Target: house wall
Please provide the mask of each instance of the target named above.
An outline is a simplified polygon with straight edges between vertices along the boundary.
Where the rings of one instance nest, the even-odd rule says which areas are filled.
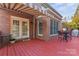
[[[38,33],[38,26],[36,26],[37,28],[35,29],[37,29],[36,33],[36,37],[44,40],[48,40],[52,38],[53,36],[57,36],[55,35],[50,35],[50,19],[55,20],[57,23],[58,21],[58,30],[61,30],[62,28],[62,22],[61,24],[62,17],[58,17],[49,11],[48,13],[52,16],[50,17],[48,16],[42,17],[43,23],[43,36],[39,36]],[[54,16],[54,17],[53,18],[53,16]],[[36,22],[37,22],[37,21],[36,20]]]
[[[20,17],[24,18],[29,19],[29,26],[30,38],[33,38],[33,29],[32,31],[33,27],[33,16],[28,14],[23,14],[13,11],[12,11],[5,9],[0,9],[0,32],[1,30],[3,34],[10,34],[10,32],[11,26],[10,28],[11,24],[10,25],[11,21],[10,23],[11,19],[10,17],[13,16]]]
[[[58,27],[59,30],[62,30],[63,27],[61,26],[63,26],[61,21],[59,21],[58,24],[59,24]]]
[[[62,29],[62,25],[61,20],[62,22],[62,16],[55,15],[55,13],[49,10],[47,11],[51,16],[49,17],[53,20],[54,19],[57,23],[58,21],[58,30],[61,30]]]
[[[11,21],[10,23],[11,19],[10,17],[13,16],[20,17],[24,18],[29,19],[29,30],[30,38],[35,38],[47,40],[50,39],[50,17],[45,17],[47,16],[43,17],[42,16],[43,24],[43,36],[38,36],[38,32],[36,31],[38,31],[37,26],[38,28],[37,23],[38,19],[33,16],[32,15],[23,13],[23,14],[13,11],[2,9],[0,9],[0,30],[5,34],[9,33],[8,34],[10,33],[11,26],[10,28],[11,23],[10,25]],[[62,26],[60,22],[59,21],[60,26],[59,24],[59,28],[61,28],[61,26]],[[59,18],[59,20],[60,20],[60,19]]]
[[[9,34],[10,32],[10,24],[9,26],[10,22],[10,15],[7,14],[7,12],[1,9],[0,10],[0,31],[4,34]]]
[[[39,21],[38,17],[36,21],[36,27],[35,25],[36,29],[36,38],[43,40],[49,40],[50,38],[50,18],[46,16],[42,16],[41,18],[43,23],[42,30],[43,28],[43,35],[38,35],[38,19]]]

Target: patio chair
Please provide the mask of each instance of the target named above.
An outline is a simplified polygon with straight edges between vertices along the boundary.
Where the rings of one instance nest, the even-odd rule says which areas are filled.
[[[68,39],[71,40],[72,40],[72,35],[70,34],[68,34]]]
[[[58,40],[62,40],[63,39],[63,35],[61,31],[58,31]]]

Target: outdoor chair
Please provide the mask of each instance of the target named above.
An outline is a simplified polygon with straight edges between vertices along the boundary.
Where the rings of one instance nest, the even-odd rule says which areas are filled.
[[[68,34],[68,39],[71,40],[72,40],[72,35],[70,34]]]
[[[70,32],[67,32],[67,34],[63,33],[64,37],[63,35],[63,39],[64,41],[66,37],[68,42],[68,40],[72,40],[72,36]]]
[[[63,35],[61,31],[58,31],[58,40],[62,40],[63,39]]]

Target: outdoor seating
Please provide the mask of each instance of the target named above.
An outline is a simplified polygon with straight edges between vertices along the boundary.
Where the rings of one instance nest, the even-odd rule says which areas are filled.
[[[63,33],[60,31],[58,31],[58,40],[62,40],[63,38]]]
[[[69,40],[72,40],[72,35],[69,34],[68,37]]]
[[[58,37],[57,35],[58,40],[62,41],[65,40],[64,33],[60,31],[58,31]],[[67,35],[67,40],[72,40],[72,36],[69,32]]]

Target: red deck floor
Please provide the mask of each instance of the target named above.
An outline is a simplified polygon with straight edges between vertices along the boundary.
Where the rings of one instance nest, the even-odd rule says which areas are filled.
[[[24,41],[17,42],[14,44],[9,44],[9,45],[4,47],[0,49],[0,56],[78,56],[79,54],[79,38],[75,38],[77,37],[73,38],[70,42],[70,40],[67,42],[62,42],[64,41],[61,42],[56,39],[53,39],[49,41],[45,41],[36,39],[34,40],[26,41],[22,42]]]

